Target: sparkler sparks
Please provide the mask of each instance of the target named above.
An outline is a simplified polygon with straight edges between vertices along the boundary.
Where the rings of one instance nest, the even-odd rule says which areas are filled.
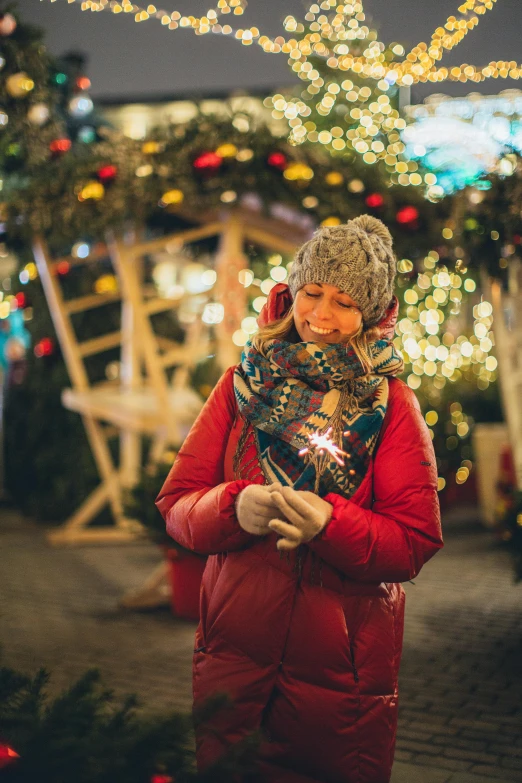
[[[307,436],[310,442],[310,446],[300,450],[299,452],[299,456],[303,456],[314,449],[322,456],[327,453],[336,461],[339,466],[344,466],[344,461],[342,457],[349,457],[351,456],[339,448],[331,439],[330,435],[332,431],[332,426],[325,433],[315,432]]]

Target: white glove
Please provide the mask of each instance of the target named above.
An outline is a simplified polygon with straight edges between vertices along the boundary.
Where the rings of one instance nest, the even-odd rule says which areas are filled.
[[[297,491],[290,487],[284,487],[280,485],[271,485],[270,492],[280,512],[279,516],[288,521],[283,521],[279,518],[273,519],[268,523],[270,529],[283,537],[277,542],[277,548],[281,550],[290,550],[313,539],[330,521],[334,506],[313,493],[305,491]]]
[[[241,491],[236,500],[236,513],[239,524],[245,531],[255,535],[265,535],[271,532],[268,523],[276,516],[280,513],[276,504],[267,486],[252,484]]]

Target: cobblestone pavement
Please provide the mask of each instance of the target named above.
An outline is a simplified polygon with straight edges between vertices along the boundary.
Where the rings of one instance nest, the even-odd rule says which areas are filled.
[[[405,639],[400,678],[400,708],[397,748],[392,783],[447,783],[522,782],[522,585],[513,585],[509,554],[493,540],[492,535],[475,524],[465,526],[456,519],[444,525],[445,548],[428,563],[415,581],[404,585],[407,596]],[[173,618],[167,610],[133,614],[117,608],[117,601],[125,592],[138,586],[161,558],[157,549],[149,544],[61,549],[48,547],[42,529],[5,510],[0,513],[0,642],[2,663],[31,673],[43,665],[52,672],[51,693],[71,684],[88,666],[99,666],[106,684],[118,694],[136,692],[147,710],[190,710],[191,690],[190,679],[194,624]]]

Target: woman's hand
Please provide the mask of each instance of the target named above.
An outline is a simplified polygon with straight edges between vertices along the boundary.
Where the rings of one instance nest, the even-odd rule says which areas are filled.
[[[281,550],[290,550],[296,548],[302,543],[306,543],[311,540],[324,529],[331,519],[333,506],[310,491],[297,491],[292,488],[274,484],[268,488],[281,514],[287,521],[272,518],[268,528],[284,537],[277,542],[277,548]]]
[[[236,513],[239,524],[245,531],[255,535],[265,535],[270,533],[269,523],[279,512],[278,508],[267,486],[254,484],[248,486],[240,492],[236,500]]]

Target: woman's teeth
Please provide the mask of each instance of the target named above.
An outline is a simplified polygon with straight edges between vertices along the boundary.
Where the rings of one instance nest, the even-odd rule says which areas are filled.
[[[333,329],[324,329],[312,326],[309,322],[309,328],[315,333],[322,335],[327,335],[332,333],[337,330]]]

